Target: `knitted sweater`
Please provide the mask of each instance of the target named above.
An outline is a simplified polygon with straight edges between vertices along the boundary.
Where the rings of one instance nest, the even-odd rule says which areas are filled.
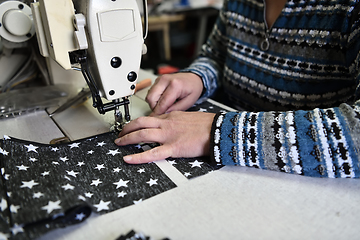
[[[310,176],[335,178],[340,177],[358,178],[360,174],[360,101],[356,101],[360,98],[360,0],[310,0],[288,1],[272,28],[268,28],[264,21],[264,2],[260,0],[225,0],[214,28],[197,59],[185,71],[193,72],[202,78],[204,85],[204,92],[202,99],[210,96],[221,86],[234,105],[243,111],[216,114],[212,130],[212,146],[211,150],[212,160],[219,165],[236,165],[260,168]]]

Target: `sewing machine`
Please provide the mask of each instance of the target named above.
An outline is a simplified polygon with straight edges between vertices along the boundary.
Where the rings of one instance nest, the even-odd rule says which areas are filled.
[[[140,68],[141,55],[146,53],[146,47],[143,42],[147,34],[147,0],[142,0],[144,20],[144,32],[140,11],[136,0],[121,1],[117,0],[106,1],[90,0],[40,0],[30,4],[25,1],[5,1],[0,4],[0,16],[3,23],[0,27],[0,36],[10,43],[20,44],[27,41],[34,36],[35,32],[41,55],[54,60],[65,70],[76,70],[81,72],[91,92],[94,107],[102,114],[114,110],[116,128],[121,128],[123,123],[130,120],[129,107],[129,98],[134,92],[138,78],[138,72]],[[120,110],[120,106],[124,106],[124,118]],[[108,102],[104,103],[102,98],[107,98]]]

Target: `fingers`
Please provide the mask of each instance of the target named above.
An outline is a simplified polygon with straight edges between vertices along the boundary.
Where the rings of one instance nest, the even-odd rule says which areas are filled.
[[[160,143],[164,142],[164,138],[160,129],[154,128],[156,129],[143,129],[128,133],[125,135],[121,136],[117,139],[115,140],[115,144],[122,146],[133,144],[144,143],[153,143],[155,142]]]
[[[145,100],[149,105],[152,110],[154,109],[163,93],[167,87],[169,79],[167,76],[168,75],[162,75],[156,79],[154,84],[149,90]]]
[[[176,102],[178,96],[172,91],[170,86],[167,87],[169,88],[167,88],[159,99],[155,107],[152,109],[153,115],[160,115],[168,112],[170,107]]]
[[[158,118],[150,117],[141,117],[132,121],[128,124],[124,126],[123,130],[119,133],[119,138],[115,140],[115,144],[122,146],[133,144],[137,144],[141,142],[146,143],[151,143],[155,142],[160,143],[164,142],[164,135],[160,127],[160,123]],[[124,161],[133,164],[138,164],[151,162],[164,159],[171,156],[171,148],[163,145],[141,153],[130,155],[124,157]]]
[[[167,112],[178,111],[183,111],[188,109],[195,104],[193,103],[196,102],[196,98],[195,100],[189,97],[188,98],[184,98],[176,102],[171,106],[168,108]]]
[[[187,96],[182,96],[183,91],[182,88],[182,82],[181,80],[170,75],[164,75],[161,77],[157,79],[159,79],[153,86],[150,90],[146,98],[146,100],[149,104],[153,112],[152,115],[160,115],[169,112],[169,108],[173,106],[176,101]],[[176,109],[179,110],[186,110],[184,109]],[[181,105],[177,106],[181,108]]]
[[[159,128],[160,124],[160,123],[157,118],[151,117],[140,117],[136,119],[125,125],[122,130],[119,134],[119,137],[121,137],[129,133],[142,129],[149,128],[147,129],[155,128]]]
[[[153,112],[152,112],[151,116],[159,115],[170,112],[175,110],[180,111],[185,110],[192,106],[201,95],[204,88],[202,80],[198,75],[191,73],[177,73],[173,74],[169,74],[163,75],[156,79],[155,83],[149,91],[147,95],[146,100]]]
[[[130,155],[128,155],[123,157],[124,161],[130,164],[139,164],[152,162],[165,159],[171,156],[171,149],[168,147],[164,145],[157,147],[154,148],[141,153]]]

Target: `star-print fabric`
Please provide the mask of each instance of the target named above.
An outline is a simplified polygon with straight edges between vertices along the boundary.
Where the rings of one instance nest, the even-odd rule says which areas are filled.
[[[141,232],[136,232],[133,230],[132,230],[125,235],[123,235],[119,236],[116,240],[155,240],[152,238],[153,237],[147,236]],[[171,240],[168,238],[164,238],[161,240]]]
[[[206,101],[204,102],[203,102],[194,106],[187,110],[188,111],[208,112],[213,113],[223,112],[227,112],[227,110],[217,105],[210,103],[212,102]]]
[[[138,165],[130,165],[125,163],[122,158],[126,155],[143,151],[140,145],[135,145],[120,147],[114,144],[116,134],[112,132],[60,145],[47,145],[6,137],[0,143],[1,184],[0,193],[0,231],[5,238],[28,239],[33,239],[52,229],[81,222],[93,212],[102,214],[134,204],[173,188],[177,186],[153,163]]]
[[[170,158],[166,159],[169,163],[185,176],[186,178],[190,179],[204,175],[213,171],[221,168],[223,166],[215,166],[209,163],[209,158],[207,157],[199,157],[197,158]]]
[[[25,141],[5,136],[0,142],[0,167],[1,171],[0,184],[0,239],[34,239],[53,229],[84,221],[93,211],[97,214],[104,214],[130,205],[137,204],[146,199],[176,187],[169,177],[154,163],[135,165],[126,164],[123,160],[123,156],[140,152],[149,147],[156,147],[158,144],[150,144],[146,147],[138,145],[120,147],[114,144],[116,133],[110,132],[65,144],[51,145]],[[220,168],[211,164],[207,157],[193,158],[166,159],[169,163],[189,179],[203,175]],[[188,110],[190,111],[213,112],[226,111],[222,108],[207,101]]]

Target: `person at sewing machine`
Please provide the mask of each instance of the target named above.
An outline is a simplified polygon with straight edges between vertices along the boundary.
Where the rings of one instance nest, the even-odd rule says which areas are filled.
[[[334,178],[341,177],[359,178],[360,174],[360,84],[360,1],[325,1],[247,0],[225,0],[217,21],[210,36],[196,60],[187,68],[178,73],[160,76],[147,94],[147,100],[152,110],[151,116],[139,118],[126,125],[115,142],[119,145],[135,144],[141,142],[159,142],[160,146],[141,153],[124,157],[125,161],[132,164],[144,163],[171,157],[194,157],[207,155],[216,165],[235,165],[253,167],[309,176]],[[238,110],[238,112],[219,113],[183,112],[195,103],[213,95],[216,90],[223,91],[227,103]]]

